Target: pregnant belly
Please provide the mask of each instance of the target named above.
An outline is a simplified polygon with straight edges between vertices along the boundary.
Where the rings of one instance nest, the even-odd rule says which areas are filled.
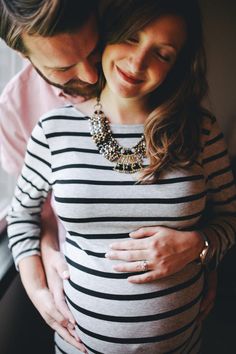
[[[126,274],[111,272],[111,269],[91,267],[83,266],[75,262],[75,264],[69,264],[71,277],[64,285],[65,292],[68,304],[76,320],[78,334],[91,353],[97,352],[106,354],[161,353],[180,348],[183,353],[184,346],[188,345],[195,328],[195,320],[199,310],[203,286],[203,274],[200,266],[193,264],[188,265],[184,270],[168,278],[148,284],[132,284],[128,282]]]

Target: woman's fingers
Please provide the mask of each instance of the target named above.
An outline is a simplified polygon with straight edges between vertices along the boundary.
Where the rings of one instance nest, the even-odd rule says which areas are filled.
[[[133,238],[137,239],[138,238],[149,237],[155,234],[160,231],[161,227],[159,226],[152,226],[150,227],[144,227],[134,231],[129,234],[130,237]]]
[[[159,271],[155,270],[151,271],[148,271],[142,274],[140,274],[128,277],[128,279],[127,279],[130,283],[139,284],[147,283],[155,281],[155,280],[163,278],[164,276],[159,273]]]
[[[117,242],[113,242],[115,243],[110,244],[110,249],[113,250],[141,250],[146,248],[147,244],[147,239],[134,240],[130,239],[126,241]]]
[[[148,251],[146,250],[141,250],[117,251],[113,250],[115,251],[108,251],[105,256],[107,258],[115,260],[122,260],[127,262],[131,262],[135,261],[142,260],[146,259],[148,256]]]
[[[130,250],[134,249],[138,250],[139,249],[143,249],[147,248],[150,244],[151,236],[153,236],[159,232],[162,228],[163,227],[157,226],[156,227],[152,226],[154,227],[149,227],[141,228],[135,231],[130,233],[129,236],[132,238],[129,240],[119,242],[115,242],[110,245],[111,250]]]
[[[149,262],[145,260],[140,260],[142,261],[137,261],[126,263],[122,263],[118,264],[113,267],[114,270],[120,272],[139,272],[148,271],[152,266],[151,262]]]
[[[134,237],[129,240],[118,242],[111,244],[110,249],[106,254],[106,257],[113,260],[124,261],[124,262],[114,265],[113,270],[121,272],[142,272],[141,261],[147,261],[149,266],[148,271],[154,271],[154,273],[145,276],[138,275],[128,280],[136,282],[143,282],[155,280],[172,275],[184,268],[189,263],[196,259],[199,255],[199,240],[195,232],[181,231],[159,226],[142,228],[129,235]]]

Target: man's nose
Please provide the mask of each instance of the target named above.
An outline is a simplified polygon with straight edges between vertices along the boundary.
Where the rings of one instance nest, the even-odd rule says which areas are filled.
[[[94,62],[90,62],[87,60],[80,63],[77,68],[76,76],[82,81],[90,84],[94,84],[97,82],[98,78],[98,73],[96,65]]]

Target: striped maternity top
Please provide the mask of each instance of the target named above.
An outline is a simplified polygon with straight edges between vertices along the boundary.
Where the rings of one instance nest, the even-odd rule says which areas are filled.
[[[69,266],[71,277],[64,285],[67,302],[76,320],[78,334],[90,353],[115,354],[198,353],[200,346],[200,333],[195,321],[198,314],[203,291],[204,279],[202,268],[197,262],[190,263],[181,271],[164,279],[145,284],[131,284],[126,279],[131,274],[114,272],[113,266],[118,261],[106,259],[104,255],[113,241],[129,239],[129,233],[143,226],[160,225],[182,230],[195,228],[205,214],[206,208],[210,209],[211,218],[204,227],[204,232],[215,237],[217,246],[216,261],[221,259],[234,242],[236,224],[235,187],[225,147],[215,119],[208,117],[203,119],[201,138],[202,150],[197,161],[190,168],[173,170],[169,169],[162,173],[157,183],[149,185],[137,184],[137,175],[119,173],[113,170],[114,165],[100,155],[89,133],[89,119],[73,107],[69,106],[49,112],[42,118],[34,130],[28,145],[24,168],[19,178],[8,219],[9,223],[9,242],[16,264],[23,258],[40,253],[39,241],[41,205],[52,188],[54,196],[56,213],[67,231],[64,252]],[[130,147],[136,144],[143,132],[143,125],[111,125],[112,132],[122,146]],[[56,340],[56,352],[72,354],[80,353],[58,336]]]

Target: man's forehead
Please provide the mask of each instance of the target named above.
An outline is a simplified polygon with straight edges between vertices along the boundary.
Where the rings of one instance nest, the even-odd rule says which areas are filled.
[[[49,37],[45,37],[38,35],[30,35],[26,33],[22,34],[22,39],[30,57],[36,56],[41,59],[44,57],[50,59],[50,56],[58,56],[63,57],[70,56],[74,57],[78,56],[85,57],[98,46],[98,33],[97,24],[95,16],[91,16],[87,22],[81,27],[77,30],[73,32],[66,32],[62,33]]]

